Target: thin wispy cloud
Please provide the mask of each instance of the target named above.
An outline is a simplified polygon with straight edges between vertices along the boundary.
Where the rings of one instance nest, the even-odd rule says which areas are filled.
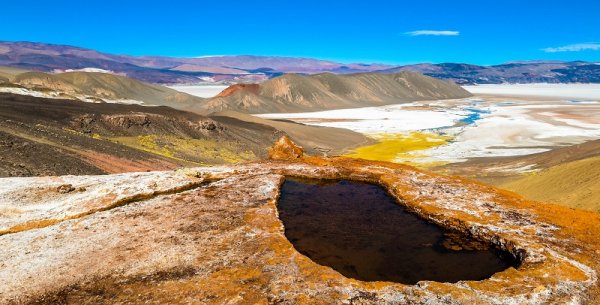
[[[600,43],[581,43],[577,44],[573,44],[559,47],[551,47],[542,49],[542,51],[549,53],[566,52],[577,52],[589,50],[600,50]]]
[[[460,35],[460,31],[442,30],[419,30],[415,31],[405,32],[404,35],[413,36],[456,36]]]

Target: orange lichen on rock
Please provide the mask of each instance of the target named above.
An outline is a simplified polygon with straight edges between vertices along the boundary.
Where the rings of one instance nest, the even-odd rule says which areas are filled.
[[[269,151],[269,159],[276,160],[293,160],[297,159],[302,158],[304,153],[303,149],[295,144],[288,136],[284,135],[280,139],[276,141],[273,147]]]
[[[141,303],[202,304],[559,304],[596,304],[600,302],[600,289],[597,275],[600,269],[600,216],[596,213],[528,201],[514,194],[462,178],[439,175],[405,165],[346,158],[303,157],[302,151],[287,138],[281,138],[274,147],[272,155],[276,160],[230,166],[187,169],[185,175],[175,172],[51,178],[8,178],[0,186],[0,201],[6,209],[4,222],[19,225],[44,214],[44,219],[63,219],[58,216],[80,211],[80,202],[89,209],[91,202],[101,202],[105,196],[155,192],[158,185],[173,183],[180,185],[199,177],[219,177],[204,185],[172,194],[168,193],[94,212],[79,218],[0,236],[0,303],[121,304]],[[386,282],[365,282],[345,277],[331,268],[317,264],[297,251],[285,235],[276,207],[280,187],[286,176],[313,178],[358,180],[382,185],[408,210],[450,231],[462,232],[482,242],[508,251],[520,260],[520,266],[499,272],[485,280],[450,283],[422,281],[415,285]],[[75,179],[84,180],[88,191],[61,194],[55,191],[57,185],[68,183],[76,187],[82,186]],[[44,200],[31,201],[29,195],[42,185],[54,192]],[[26,211],[15,213],[24,206],[30,211],[46,211],[29,216]]]

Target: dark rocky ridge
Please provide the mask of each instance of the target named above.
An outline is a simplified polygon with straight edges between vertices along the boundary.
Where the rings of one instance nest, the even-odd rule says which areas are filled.
[[[278,134],[277,130],[268,126],[239,121],[234,119],[220,120],[167,107],[147,107],[135,105],[89,103],[71,100],[51,99],[0,93],[0,147],[4,152],[0,161],[0,176],[17,176],[75,174],[91,174],[168,169],[205,163],[217,164],[258,158],[266,155],[266,149]]]

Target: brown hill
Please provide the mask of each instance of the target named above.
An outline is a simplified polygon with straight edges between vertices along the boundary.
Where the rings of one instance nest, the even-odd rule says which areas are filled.
[[[204,99],[184,93],[162,86],[149,84],[122,76],[107,73],[89,72],[71,72],[55,74],[50,74],[39,72],[28,72],[17,75],[14,79],[13,82],[24,87],[32,89],[41,89],[57,91],[69,95],[89,96],[97,99],[114,100],[133,100],[142,102],[147,105],[167,105],[177,108],[192,107],[196,104],[203,103]]]
[[[339,75],[327,73],[312,75],[287,74],[267,81],[257,86],[240,86],[230,87],[218,96],[209,100],[203,107],[209,111],[216,111],[231,110],[250,113],[281,112],[310,111],[385,105],[420,100],[462,98],[472,96],[468,92],[452,82],[440,80],[412,72],[403,72],[396,74],[363,73],[359,74]]]
[[[210,117],[162,106],[158,107],[109,103],[90,103],[73,100],[51,99],[0,93],[0,176],[27,176],[69,174],[92,174],[169,169],[181,166],[192,166],[202,164],[219,164],[258,159],[266,156],[267,149],[275,138],[285,134],[304,145],[308,152],[338,154],[347,149],[360,145],[368,144],[370,140],[362,135],[345,129],[315,127],[288,122],[266,120],[239,113],[223,113]]]
[[[227,97],[239,92],[249,93],[257,95],[260,91],[260,85],[258,84],[234,84],[225,89],[216,96],[219,97]]]
[[[474,158],[462,163],[453,163],[439,167],[438,170],[455,174],[476,178],[496,185],[500,183],[515,176],[513,169],[526,168],[532,170],[543,170],[554,166],[597,156],[600,156],[600,140],[595,140],[575,145],[557,148],[549,151],[533,154],[521,156]]]

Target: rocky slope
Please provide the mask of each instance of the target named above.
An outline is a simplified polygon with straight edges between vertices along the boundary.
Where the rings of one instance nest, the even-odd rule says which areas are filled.
[[[94,103],[54,98],[46,98],[0,93],[0,176],[62,175],[67,174],[94,174],[149,170],[171,169],[180,166],[191,166],[203,164],[218,164],[252,160],[264,157],[265,151],[275,138],[282,134],[287,134],[307,147],[311,153],[342,154],[345,150],[371,142],[363,135],[345,129],[313,127],[294,123],[265,120],[238,113],[223,113],[209,117],[168,107],[148,107],[137,105],[110,103]]]
[[[592,157],[576,161],[568,162],[550,167],[539,172],[531,173],[520,176],[513,177],[507,181],[499,183],[498,186],[518,193],[530,199],[556,203],[575,208],[584,209],[600,212],[600,157]]]
[[[21,176],[67,174],[94,174],[149,170],[172,169],[180,166],[227,163],[260,158],[265,150],[280,132],[272,127],[232,119],[224,120],[213,119],[193,113],[180,111],[166,107],[147,107],[136,105],[93,103],[59,99],[50,99],[0,93],[0,176]]]
[[[600,211],[600,149],[600,140],[595,140],[576,145],[559,148],[545,152],[523,156],[492,158],[476,158],[463,163],[456,163],[440,167],[435,170],[473,178],[516,192],[530,199],[555,203],[571,207],[596,211]],[[526,173],[518,174],[519,169],[524,169]]]
[[[461,98],[472,96],[467,91],[453,83],[436,79],[411,72],[403,72],[390,75],[374,73],[336,75],[328,73],[309,76],[293,74],[283,75],[253,86],[246,86],[235,85],[227,89],[218,96],[207,101],[203,106],[210,111],[231,110],[250,113],[282,112],[316,111],[320,110],[376,106],[419,100]]]
[[[0,184],[0,199],[3,217],[0,223],[0,303],[15,304],[139,304],[143,303],[202,304],[494,304],[595,304],[600,298],[597,274],[600,269],[600,214],[528,201],[509,193],[459,178],[436,175],[403,165],[342,158],[326,159],[302,156],[302,150],[283,138],[271,152],[272,156],[286,161],[268,161],[235,166],[191,169],[177,172],[134,173],[106,176],[18,178],[4,178]],[[380,184],[411,211],[445,228],[463,232],[483,242],[491,243],[509,251],[521,261],[521,265],[495,274],[488,280],[451,283],[422,281],[415,285],[405,285],[391,282],[364,282],[347,278],[330,268],[319,265],[297,252],[285,237],[283,226],[277,215],[276,203],[280,186],[286,176],[361,180]]]
[[[259,84],[235,84],[224,90],[214,98],[206,99],[193,96],[162,86],[145,83],[130,78],[109,73],[93,72],[73,72],[50,74],[39,72],[27,72],[14,75],[0,86],[0,91],[29,95],[76,99],[91,102],[102,102],[146,105],[151,106],[162,105],[202,114],[230,110],[247,113],[282,112],[347,108],[383,105],[418,100],[460,98],[471,96],[468,92],[455,84],[410,72],[404,72],[392,75],[372,73],[337,75],[328,73],[310,76],[294,74],[287,74]]]

